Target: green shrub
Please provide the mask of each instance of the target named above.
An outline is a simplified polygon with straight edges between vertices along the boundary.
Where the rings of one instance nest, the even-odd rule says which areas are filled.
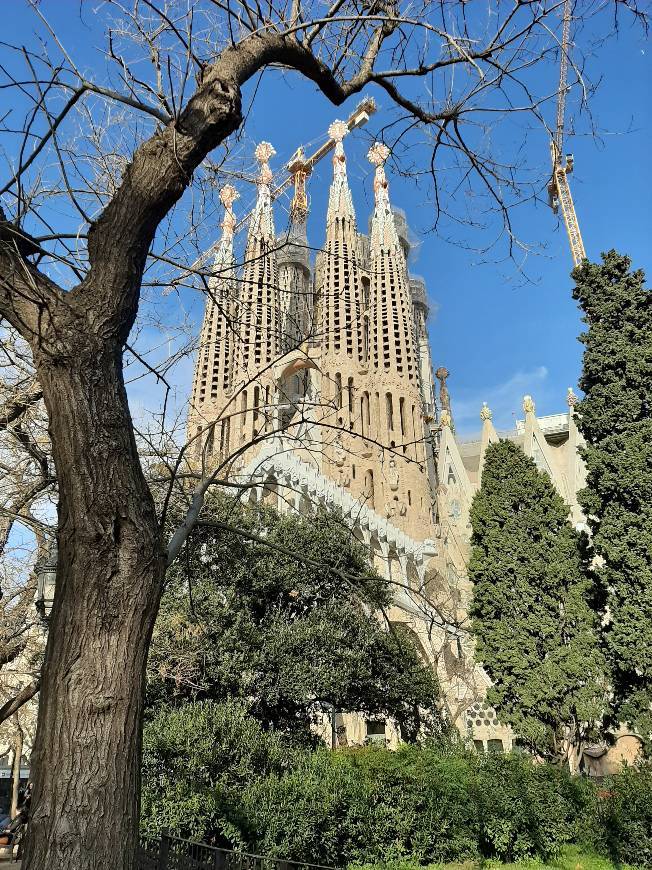
[[[533,857],[547,859],[558,852],[564,844],[577,838],[578,821],[592,806],[592,787],[590,783],[570,776],[566,771],[556,766],[546,764],[536,765],[524,755],[509,754],[505,755],[492,754],[476,760],[475,801],[478,807],[480,822],[480,849],[484,857],[495,857],[507,862]]]
[[[294,770],[283,775],[274,773],[253,783],[242,794],[242,809],[248,823],[246,835],[251,847],[263,854],[316,863],[339,865],[355,859],[364,852],[368,830],[368,797],[363,780],[356,772],[345,753],[332,753],[323,748],[301,756]]]
[[[598,793],[598,804],[597,823],[595,831],[599,848],[617,864],[628,863],[640,868],[652,867],[652,767],[648,764],[642,764],[631,768],[625,768],[621,773],[605,783]]]
[[[340,866],[373,862],[378,865],[433,864],[442,862],[550,860],[569,843],[586,844],[617,864],[652,869],[652,767],[629,768],[599,789],[586,779],[574,778],[557,766],[533,763],[526,755],[478,755],[452,742],[402,746],[395,752],[372,747],[331,752],[323,748],[311,750],[288,745],[286,738],[266,731],[238,705],[206,702],[158,713],[145,727],[142,804],[142,831],[157,836],[163,828],[187,837],[292,860]]]
[[[143,774],[141,828],[146,835],[157,836],[165,829],[174,834],[209,842],[229,844],[240,843],[239,831],[244,823],[238,813],[238,795],[252,779],[291,768],[295,750],[277,735],[263,730],[260,724],[246,713],[242,706],[233,702],[222,704],[206,702],[189,704],[181,708],[161,710],[145,725],[143,739]]]
[[[476,808],[469,799],[472,780],[471,755],[462,749],[446,750],[436,746],[427,749],[404,745],[395,752],[370,748],[349,753],[350,762],[364,778],[368,800],[369,832],[364,852],[359,855],[359,860],[385,860],[408,856],[423,862],[473,858],[478,856],[478,840],[479,828]]]
[[[244,836],[257,851],[315,863],[342,864],[354,862],[411,860],[423,863],[495,858],[501,860],[546,859],[577,836],[579,818],[592,808],[592,786],[548,765],[537,766],[525,757],[512,755],[478,756],[462,749],[442,751],[440,747],[403,746],[395,752],[371,748],[330,753],[324,750],[302,757],[296,769],[283,775],[276,773],[253,784],[244,795],[243,817],[251,823]]]

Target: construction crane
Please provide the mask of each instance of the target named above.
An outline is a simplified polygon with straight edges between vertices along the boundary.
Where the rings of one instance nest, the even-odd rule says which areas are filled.
[[[560,207],[568,236],[574,265],[579,265],[586,255],[568,179],[573,170],[574,164],[573,154],[566,155],[565,161],[562,161],[562,154],[567,86],[568,59],[571,13],[571,0],[565,0],[563,10],[563,18],[559,84],[557,104],[556,129],[551,143],[552,177],[548,186],[549,204],[556,215]]]

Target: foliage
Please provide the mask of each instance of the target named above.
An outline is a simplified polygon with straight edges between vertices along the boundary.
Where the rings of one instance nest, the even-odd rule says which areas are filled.
[[[647,763],[631,768],[626,768],[617,776],[606,782],[601,792],[602,798],[600,802],[599,823],[596,827],[598,845],[603,853],[608,854],[614,862],[619,865],[625,861],[636,862],[637,867],[652,867],[652,769]]]
[[[603,632],[613,677],[617,717],[638,727],[643,735],[652,732],[652,671],[652,425],[650,391],[652,380],[652,294],[644,286],[644,272],[630,270],[630,259],[613,251],[603,255],[601,264],[585,263],[572,272],[576,285],[573,296],[579,301],[588,330],[580,337],[585,346],[580,386],[586,395],[575,410],[579,430],[587,442],[582,454],[587,468],[587,486],[579,496],[590,527],[594,552],[599,558],[596,573],[607,600],[609,620]]]
[[[389,584],[368,566],[367,554],[339,516],[321,511],[308,519],[259,506],[243,506],[218,497],[206,508],[207,524],[194,533],[184,558],[174,567],[163,599],[150,654],[150,703],[175,703],[188,699],[243,699],[252,714],[269,726],[305,732],[315,708],[383,714],[397,720],[404,738],[415,738],[423,726],[438,727],[438,686],[431,667],[423,661],[410,635],[393,626],[389,632],[375,615],[386,608],[392,596]]]
[[[543,863],[538,859],[528,859],[514,863],[505,864],[494,860],[471,861],[462,863],[432,864],[425,866],[413,859],[405,859],[350,866],[348,870],[539,870],[544,867],[554,870],[615,870],[616,865],[609,860],[595,853],[592,849],[574,845],[568,845],[563,847],[558,855],[550,857]],[[618,864],[616,870],[637,870],[629,865]]]
[[[568,509],[547,475],[513,443],[504,440],[487,447],[481,488],[474,498],[471,511],[473,534],[469,575],[474,584],[471,612],[477,643],[477,655],[494,683],[487,696],[505,723],[511,724],[523,742],[549,759],[568,757],[569,743],[576,745],[587,730],[584,723],[594,723],[602,715],[605,695],[604,660],[598,646],[598,617],[595,611],[594,590],[582,558],[582,542],[568,522]]]
[[[525,756],[499,755],[479,756],[459,745],[434,741],[426,745],[404,745],[396,752],[372,747],[337,751],[284,748],[283,738],[265,731],[236,704],[218,705],[209,702],[159,714],[146,726],[143,798],[143,829],[153,835],[165,827],[177,834],[244,848],[278,857],[340,866],[352,862],[399,860],[405,858],[421,862],[530,857],[545,858],[578,836],[580,817],[592,814],[591,785],[571,777],[558,767],[535,765]]]
[[[145,725],[143,740],[142,826],[145,833],[155,835],[166,829],[206,842],[224,842],[226,830],[231,835],[229,791],[241,792],[254,777],[285,770],[292,765],[293,750],[275,734],[263,731],[261,724],[247,714],[243,706],[234,702],[219,705],[211,702],[189,703],[178,710],[160,710]]]

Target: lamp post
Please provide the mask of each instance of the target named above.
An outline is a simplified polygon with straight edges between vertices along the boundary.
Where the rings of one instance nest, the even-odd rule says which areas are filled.
[[[51,547],[46,557],[34,567],[35,572],[37,576],[37,594],[35,604],[41,618],[47,621],[51,614],[54,598],[56,582],[58,558],[58,550],[56,540]]]

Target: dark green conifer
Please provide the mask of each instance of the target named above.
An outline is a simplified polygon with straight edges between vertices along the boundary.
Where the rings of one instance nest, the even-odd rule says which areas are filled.
[[[644,287],[644,272],[630,270],[631,260],[612,251],[603,255],[601,265],[585,262],[572,273],[576,283],[573,297],[579,301],[588,330],[580,337],[585,346],[581,384],[585,397],[576,407],[577,426],[587,442],[582,454],[587,467],[587,486],[579,497],[591,531],[598,579],[608,605],[604,639],[612,675],[617,719],[629,722],[647,737],[652,731],[652,425],[652,293]]]
[[[568,508],[547,475],[511,441],[501,440],[487,448],[481,486],[473,501],[471,512],[473,535],[469,574],[474,586],[471,614],[477,641],[477,655],[494,684],[487,695],[503,723],[510,724],[522,742],[545,757],[565,762],[576,770],[584,741],[595,736],[595,728],[603,713],[605,698],[604,659],[597,642],[599,618],[594,609],[592,580],[585,570],[581,537],[568,522]]]

